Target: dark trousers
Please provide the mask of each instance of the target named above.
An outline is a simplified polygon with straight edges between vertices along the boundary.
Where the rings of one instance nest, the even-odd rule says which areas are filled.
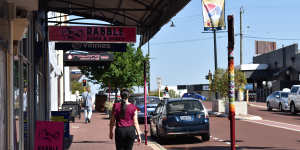
[[[115,132],[115,138],[116,150],[132,150],[134,142],[134,141],[136,137],[135,127],[133,126],[129,126],[131,127],[116,127]]]

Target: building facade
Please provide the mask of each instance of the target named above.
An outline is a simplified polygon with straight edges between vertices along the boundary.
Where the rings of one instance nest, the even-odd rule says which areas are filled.
[[[248,69],[242,69],[246,74],[248,83],[252,83],[254,88],[252,92],[256,93],[256,101],[265,101],[267,96],[274,91],[281,90],[284,88],[291,88],[291,86],[295,84],[299,84],[300,76],[300,55],[298,47],[298,44],[291,44],[293,45],[286,46],[270,52],[253,57],[253,64],[267,65],[267,67],[263,69],[256,69],[252,70]]]

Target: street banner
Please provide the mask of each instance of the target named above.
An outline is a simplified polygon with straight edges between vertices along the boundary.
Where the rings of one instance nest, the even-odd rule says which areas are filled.
[[[74,50],[91,51],[103,51],[120,52],[126,52],[126,43],[64,43],[56,42],[55,45],[55,50]]]
[[[50,26],[48,27],[49,37],[49,41],[54,41],[75,42],[91,42],[110,43],[135,43],[136,41],[136,28],[134,27],[112,26]]]
[[[224,30],[225,28],[225,0],[202,0],[202,8],[204,24],[204,31],[207,31],[215,29],[216,30]]]
[[[36,125],[34,150],[63,150],[63,145],[64,127],[64,123],[62,122],[41,121],[40,121],[36,121]]]

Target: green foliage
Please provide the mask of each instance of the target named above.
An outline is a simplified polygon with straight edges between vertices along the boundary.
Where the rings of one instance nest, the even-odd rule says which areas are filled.
[[[150,91],[149,94],[148,92],[149,96],[155,96],[159,97],[158,94],[158,90],[154,91]],[[160,91],[160,97],[163,97],[163,93],[164,92]]]
[[[83,88],[82,83],[75,80],[72,80],[71,82],[71,86],[72,94],[75,94],[75,90],[76,92],[78,90],[81,94],[83,92],[84,86]]]
[[[131,88],[134,86],[142,86],[144,83],[143,73],[144,63],[148,61],[148,56],[144,57],[141,48],[135,49],[132,44],[128,44],[127,47],[127,51],[125,52],[115,52],[114,55],[114,60],[110,65],[102,66],[93,66],[81,67],[82,73],[84,74],[92,80],[94,80],[101,84],[103,89],[104,88],[108,88],[110,85],[111,89],[114,89]]]
[[[168,91],[170,98],[176,98],[181,97],[177,94],[175,94],[177,93],[173,90],[171,89]]]
[[[212,81],[210,85],[210,89],[214,92],[218,91],[217,92],[222,96],[220,97],[228,97],[228,93],[229,89],[228,84],[229,84],[228,77],[228,71],[223,69],[217,69]],[[239,70],[235,69],[235,90],[237,90],[244,87],[247,83],[246,77],[244,73],[245,72],[243,72]]]

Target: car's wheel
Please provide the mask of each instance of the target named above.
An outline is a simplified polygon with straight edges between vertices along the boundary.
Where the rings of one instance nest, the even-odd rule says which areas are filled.
[[[202,141],[209,141],[210,139],[210,134],[208,133],[204,134],[200,137],[202,137]]]
[[[267,104],[267,109],[268,111],[272,111],[272,107],[270,105],[268,101]]]
[[[296,114],[297,113],[296,110],[295,105],[296,104],[292,103],[290,105],[290,110],[292,114]]]
[[[284,111],[282,107],[282,104],[280,102],[279,107],[279,111],[282,112]]]

